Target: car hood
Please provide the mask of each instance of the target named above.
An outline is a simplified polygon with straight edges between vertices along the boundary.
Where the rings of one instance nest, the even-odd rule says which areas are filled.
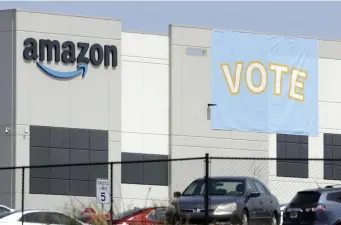
[[[180,196],[176,202],[178,205],[180,210],[189,210],[198,209],[196,208],[204,209],[204,197],[202,196]],[[242,197],[243,196],[209,196],[210,210],[214,210],[219,204],[224,203],[230,203],[239,201]]]

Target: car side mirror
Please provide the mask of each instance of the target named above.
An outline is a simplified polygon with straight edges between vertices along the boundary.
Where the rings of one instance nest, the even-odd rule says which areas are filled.
[[[260,192],[250,192],[249,197],[252,198],[259,197],[260,196]]]
[[[181,195],[181,193],[179,192],[174,192],[173,196],[176,198],[180,197]]]

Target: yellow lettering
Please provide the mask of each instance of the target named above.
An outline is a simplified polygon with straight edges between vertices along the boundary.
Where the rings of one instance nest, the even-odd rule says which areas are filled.
[[[261,62],[257,61],[251,61],[246,68],[245,75],[245,82],[247,87],[251,93],[258,94],[265,92],[268,84],[268,70],[274,72],[274,95],[281,96],[283,91],[283,75],[288,74],[289,72],[289,66],[275,63],[270,63],[267,69]],[[308,76],[308,72],[303,70],[298,69],[293,67],[291,69],[289,89],[288,96],[293,100],[302,102],[305,100],[304,89],[304,83]],[[243,70],[244,62],[236,62],[235,67],[234,74],[232,74],[229,64],[221,64],[221,69],[224,75],[224,78],[231,95],[236,95],[240,93],[241,78]],[[256,85],[254,79],[256,69],[259,74],[260,80]]]
[[[304,89],[304,82],[308,77],[308,73],[305,71],[294,68],[292,68],[291,76],[290,80],[289,97],[290,98],[294,99],[292,100],[302,101],[302,103],[305,99],[305,97],[304,93],[297,92],[300,90],[303,91]],[[301,78],[301,80],[298,79]]]
[[[236,62],[235,65],[235,73],[233,77],[230,68],[228,64],[221,64],[221,68],[224,75],[225,80],[227,84],[229,90],[232,95],[235,95],[239,93],[240,91],[240,86],[241,76],[243,68],[243,62]]]
[[[266,89],[268,81],[268,74],[266,69],[264,65],[260,62],[254,61],[249,64],[246,70],[246,74],[245,78],[246,82],[246,85],[250,91],[251,92],[257,94],[263,93]],[[254,84],[253,76],[255,70],[258,70],[260,74],[260,82],[258,85]]]
[[[283,78],[282,75],[286,73],[288,73],[289,69],[288,66],[284,65],[276,64],[274,63],[270,63],[269,68],[269,70],[273,71],[275,74],[274,94],[274,95],[281,96],[282,94],[282,82]]]

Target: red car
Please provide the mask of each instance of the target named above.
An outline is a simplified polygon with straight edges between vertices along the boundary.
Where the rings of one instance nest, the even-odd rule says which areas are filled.
[[[166,212],[166,208],[164,207],[151,207],[149,208],[137,208],[122,212],[122,213],[115,214],[113,217],[113,224],[116,225],[120,224],[121,225],[149,225],[160,224],[164,224],[164,221]],[[109,217],[108,224],[110,224],[110,219]]]

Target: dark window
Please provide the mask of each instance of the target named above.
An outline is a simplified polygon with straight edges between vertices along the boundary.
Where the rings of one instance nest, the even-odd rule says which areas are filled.
[[[212,195],[224,195],[239,196],[243,194],[245,190],[245,182],[244,180],[222,179],[211,179],[208,184],[209,188],[209,194]],[[204,195],[205,191],[205,181],[203,180],[195,180],[185,189],[182,195],[185,196],[193,196]]]
[[[164,208],[160,209],[156,209],[152,211],[152,212],[148,214],[147,218],[152,221],[162,222],[166,221],[165,220],[166,209],[162,209]]]
[[[305,205],[303,206],[316,205],[318,202],[321,194],[319,192],[311,191],[301,191],[303,192],[298,192],[295,196],[290,203],[290,206],[300,206]]]
[[[304,178],[308,178],[308,136],[295,135],[281,134],[277,134],[277,158],[279,158],[277,161],[277,176],[282,177],[291,177]],[[290,160],[292,159],[298,159],[296,160]]]
[[[55,224],[72,225],[80,225],[82,224],[78,222],[70,217],[60,213],[48,213],[49,219],[50,217],[51,224]]]
[[[23,216],[20,220],[21,221],[29,223],[38,223],[47,224],[51,224],[49,219],[46,213],[44,212],[38,212],[34,213],[28,213]]]
[[[328,194],[326,198],[327,198],[328,201],[332,201],[336,202],[341,203],[341,192],[334,192],[329,194]]]
[[[108,131],[91,130],[38,126],[30,126],[30,165],[64,164],[75,163],[108,162]],[[72,195],[79,196],[95,196],[96,192],[94,184],[97,178],[108,178],[108,165],[99,166],[67,166],[63,167],[30,169],[30,194]]]
[[[9,212],[10,210],[6,208],[2,207],[0,207],[0,213]]]
[[[246,190],[250,192],[254,192],[258,190],[257,189],[255,185],[253,180],[247,180],[246,185]]]
[[[6,212],[2,212],[0,215],[0,219],[6,217],[15,213],[17,213],[17,211],[11,212],[12,211],[8,211]]]
[[[167,160],[169,156],[164,155],[133,153],[122,153],[121,157],[123,161],[132,161],[131,163],[122,163],[122,174],[121,179],[122,183],[134,184],[153,185],[168,186],[168,161],[158,162],[132,162],[134,161],[153,160]]]
[[[324,160],[324,179],[331,180],[341,180],[341,134],[324,134],[324,158],[329,160]]]
[[[271,195],[270,191],[264,186],[266,185],[264,185],[260,182],[256,180],[255,179],[255,184],[259,192],[263,195]]]
[[[143,164],[143,181],[145,185],[156,185],[167,186],[168,184],[168,162],[166,161],[164,162],[148,162]],[[143,154],[143,160],[167,160],[169,156],[165,155]]]

